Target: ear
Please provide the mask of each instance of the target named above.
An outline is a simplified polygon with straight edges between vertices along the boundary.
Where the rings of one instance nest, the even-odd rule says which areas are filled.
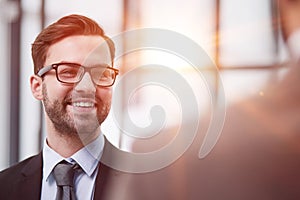
[[[42,89],[43,85],[42,82],[42,78],[36,75],[32,75],[30,78],[30,84],[32,93],[34,97],[38,100],[43,100],[43,94]]]

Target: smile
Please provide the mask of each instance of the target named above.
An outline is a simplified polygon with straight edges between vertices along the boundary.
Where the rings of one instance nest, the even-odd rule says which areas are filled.
[[[73,101],[72,106],[76,107],[80,107],[89,108],[93,107],[96,105],[92,102],[74,102]]]

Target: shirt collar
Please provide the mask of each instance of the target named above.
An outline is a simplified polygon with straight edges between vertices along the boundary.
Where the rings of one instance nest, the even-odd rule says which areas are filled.
[[[84,147],[68,158],[65,158],[60,155],[48,146],[48,145],[45,139],[43,151],[43,174],[46,179],[48,179],[48,178],[56,164],[63,160],[65,160],[71,163],[75,162],[80,165],[80,166],[83,170],[88,176],[91,176],[97,167],[103,152],[104,144],[104,138],[103,134],[99,134],[101,135],[98,137],[93,141],[89,144]]]

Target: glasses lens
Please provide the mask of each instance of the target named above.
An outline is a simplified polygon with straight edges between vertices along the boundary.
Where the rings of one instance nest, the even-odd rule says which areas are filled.
[[[104,86],[109,86],[113,84],[115,79],[115,72],[114,70],[109,68],[97,67],[98,68],[93,68],[91,71],[92,76],[94,81],[97,85]]]
[[[81,77],[81,76],[84,72],[84,69],[81,67],[77,65],[67,64],[62,64],[57,67],[57,76],[60,81],[68,83],[75,83],[79,81]]]

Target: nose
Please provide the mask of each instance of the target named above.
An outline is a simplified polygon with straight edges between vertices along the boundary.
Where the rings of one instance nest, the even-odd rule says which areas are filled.
[[[75,89],[78,93],[79,92],[94,93],[96,91],[96,87],[89,73],[85,73],[82,78],[81,81],[76,84]]]

